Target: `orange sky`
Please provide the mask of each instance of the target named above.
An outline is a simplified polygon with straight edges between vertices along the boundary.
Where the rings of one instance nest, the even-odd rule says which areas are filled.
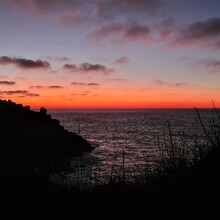
[[[18,103],[22,103],[24,105],[29,105],[33,108],[45,107],[48,108],[190,108],[194,107],[203,108],[210,108],[212,105],[212,97],[204,91],[194,91],[193,94],[191,89],[186,90],[182,89],[179,89],[178,92],[173,89],[163,88],[164,89],[156,88],[151,90],[141,91],[138,88],[125,91],[118,89],[119,90],[105,91],[100,88],[95,94],[87,93],[81,93],[81,88],[80,91],[74,90],[75,93],[71,93],[71,91],[63,89],[52,91],[49,89],[44,89],[42,95],[38,97],[32,97],[24,96],[24,97],[5,95],[5,99],[10,99]],[[213,96],[218,95],[218,94],[213,93]],[[218,105],[218,102],[215,103]]]

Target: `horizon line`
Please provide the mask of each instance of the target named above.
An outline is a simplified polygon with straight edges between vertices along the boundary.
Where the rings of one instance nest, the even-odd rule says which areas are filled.
[[[213,107],[198,107],[192,106],[194,107],[96,107],[74,107],[44,107],[48,110],[153,110],[158,109],[158,110],[162,109],[166,110],[171,109],[196,109],[194,108],[201,109],[213,109]],[[31,107],[32,110],[36,109],[40,109],[42,107]],[[220,109],[220,108],[217,107],[216,109]]]

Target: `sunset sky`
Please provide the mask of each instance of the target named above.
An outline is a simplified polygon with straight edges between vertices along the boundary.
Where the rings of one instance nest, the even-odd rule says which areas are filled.
[[[157,108],[186,107],[211,107],[213,99],[218,107],[220,104],[220,0],[214,0],[87,0],[0,0],[0,99],[7,99],[33,107],[62,108]]]

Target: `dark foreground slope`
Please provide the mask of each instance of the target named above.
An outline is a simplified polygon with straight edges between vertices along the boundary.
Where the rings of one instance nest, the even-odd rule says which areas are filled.
[[[6,101],[0,100],[0,205],[0,219],[36,219],[48,216],[56,216],[56,210],[61,204],[66,195],[60,187],[50,181],[50,173],[60,174],[69,169],[69,163],[73,157],[86,151],[90,151],[94,148],[84,139],[75,133],[69,132],[62,127],[57,119],[51,119],[51,116],[47,114],[47,110],[41,107],[40,112],[31,111],[29,106],[24,107],[20,104],[16,104],[10,100]],[[56,200],[59,197],[63,198]]]
[[[0,219],[20,219],[27,220],[51,219],[55,220],[80,219],[100,219],[104,220],[129,219],[151,219],[184,220],[207,219],[220,219],[220,134],[219,132],[214,135],[216,141],[214,146],[210,145],[210,149],[206,153],[202,159],[197,161],[190,166],[185,163],[174,163],[176,157],[170,157],[164,168],[150,176],[143,174],[142,182],[127,183],[122,180],[118,182],[111,181],[107,184],[86,189],[82,189],[66,188],[51,182],[48,177],[49,173],[56,171],[63,170],[72,156],[86,150],[91,150],[90,145],[83,139],[75,134],[70,133],[64,130],[56,120],[51,120],[43,108],[40,113],[30,111],[29,107],[23,107],[10,102],[0,101],[0,134],[1,138],[0,147]]]
[[[57,119],[51,119],[51,115],[47,115],[46,109],[41,108],[40,112],[31,111],[29,106],[24,107],[20,104],[16,104],[10,101],[6,101],[0,100],[0,156],[1,162],[4,167],[3,171],[13,176],[13,172],[20,176],[37,172],[41,175],[48,175],[51,169],[55,170],[61,168],[61,166],[65,166],[73,156],[92,149],[91,145],[86,140],[74,133],[69,132],[62,127]]]

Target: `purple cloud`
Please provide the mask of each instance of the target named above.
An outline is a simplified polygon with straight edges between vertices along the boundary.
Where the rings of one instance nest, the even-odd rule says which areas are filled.
[[[13,95],[20,95],[32,97],[37,97],[41,95],[34,93],[32,93],[28,92],[30,91],[22,90],[14,90],[12,91],[0,91],[0,94]]]
[[[199,68],[203,68],[203,69],[205,68],[212,73],[220,73],[220,60],[218,59],[213,59],[208,58],[204,59],[201,59],[191,63],[191,66],[194,67]]]
[[[84,64],[79,65],[79,66],[72,64],[67,64],[63,65],[63,68],[71,72],[76,72],[85,73],[96,72],[100,73],[105,74],[105,75],[115,71],[115,70],[111,68],[107,68],[106,66],[98,64],[82,63]]]
[[[100,27],[96,29],[92,32],[91,32],[90,36],[97,38],[104,38],[108,37],[108,36],[116,33],[121,32],[127,27],[127,24],[123,22],[113,22],[103,25]]]
[[[10,65],[10,64],[14,65],[19,68],[24,69],[50,69],[51,67],[49,62],[40,60],[35,61],[27,59],[19,58],[13,58],[5,56],[1,56],[0,59],[0,65]]]
[[[41,89],[45,87],[41,86],[37,85],[38,86],[31,86],[28,88],[33,89]]]
[[[87,17],[77,8],[78,9],[73,9],[66,11],[61,21],[61,24],[65,26],[75,26],[83,24],[87,19]]]
[[[173,28],[174,21],[175,20],[171,17],[164,19],[159,22],[156,22],[156,23],[152,25],[152,30],[154,30],[160,34],[158,35],[160,35],[158,40],[162,41],[166,41],[174,32],[174,26]]]
[[[130,59],[127,57],[122,57],[118,59],[114,62],[117,64],[125,64],[129,63]]]
[[[177,36],[175,40],[175,43],[182,45],[195,45],[193,44],[213,45],[217,47],[219,41],[220,33],[220,17],[213,17],[209,18],[194,22],[184,29],[178,31]]]
[[[78,71],[78,67],[76,65],[72,64],[65,64],[64,63],[63,68],[68,70],[71,71]]]
[[[183,86],[187,86],[188,84],[189,83],[181,82],[172,83],[161,80],[154,80],[154,83],[161,86],[174,86],[178,87]]]
[[[83,72],[96,72],[109,73],[115,71],[112,69],[108,68],[103,65],[97,64],[84,63],[79,66],[79,70]]]
[[[77,82],[72,82],[71,85],[78,86],[99,86],[99,84],[97,83],[91,83]]]
[[[96,13],[98,17],[109,15],[111,15],[117,12],[120,13],[136,12],[139,13],[141,12],[146,13],[154,13],[161,5],[161,1],[159,0],[106,0],[104,1],[99,1],[99,2],[96,7],[97,7]]]
[[[85,93],[76,94],[78,93],[76,93],[71,94],[74,96],[87,96],[89,94]]]
[[[0,85],[15,85],[16,83],[17,82],[11,81],[0,81]]]
[[[134,39],[139,39],[143,38],[143,39],[147,38],[150,32],[149,28],[146,26],[145,26],[138,24],[133,24],[133,26],[132,24],[124,34],[124,38],[132,39],[136,40]]]
[[[142,25],[136,22],[111,22],[107,24],[105,24],[99,28],[96,29],[91,32],[88,36],[95,39],[103,39],[107,38],[108,39],[113,37],[114,38],[115,37],[121,41],[135,41],[139,40],[144,41],[149,40],[150,36],[150,31],[148,26],[146,25]]]
[[[56,85],[48,86],[44,86],[38,85],[36,86],[31,86],[28,88],[33,89],[47,89],[45,88],[54,89],[61,89],[64,87],[62,86]]]
[[[44,14],[45,13],[56,11],[65,10],[71,7],[75,7],[76,3],[76,0],[45,0],[41,1],[37,0],[12,0],[13,3],[17,6],[26,11],[30,13]]]
[[[59,89],[64,88],[62,86],[54,85],[50,86],[48,86],[48,88],[55,89]]]

